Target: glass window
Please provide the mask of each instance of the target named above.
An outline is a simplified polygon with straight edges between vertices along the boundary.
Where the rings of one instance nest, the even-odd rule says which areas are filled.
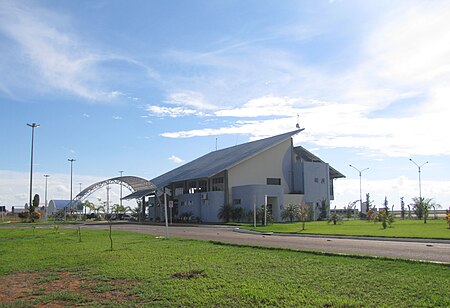
[[[199,181],[199,190],[202,192],[206,192],[207,190],[207,182],[206,180],[203,180]]]
[[[267,185],[281,185],[281,179],[279,178],[267,178]]]
[[[223,191],[224,189],[224,178],[222,177],[212,178],[212,191]]]

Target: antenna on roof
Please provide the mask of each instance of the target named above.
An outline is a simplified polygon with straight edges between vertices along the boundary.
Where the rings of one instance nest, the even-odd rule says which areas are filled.
[[[297,121],[296,128],[299,129],[300,129],[299,120],[299,114],[297,114]]]
[[[218,139],[216,136],[215,141],[216,141],[215,145],[215,149],[217,152],[218,143]]]

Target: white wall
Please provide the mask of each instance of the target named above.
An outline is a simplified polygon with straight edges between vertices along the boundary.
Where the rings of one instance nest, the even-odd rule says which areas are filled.
[[[300,194],[285,194],[284,196],[284,200],[283,205],[284,207],[290,204],[297,205],[301,205],[303,201],[304,197],[304,195]]]
[[[236,166],[229,169],[228,172],[228,186],[231,195],[231,188],[234,187],[248,185],[267,185],[267,178],[281,178],[281,187],[284,193],[288,193],[292,176],[291,171],[292,147],[291,138],[282,143],[265,151],[250,159],[243,162]]]
[[[325,163],[317,162],[303,162],[304,174],[304,201],[308,203],[314,203],[314,205],[324,199],[329,203],[330,199],[329,172],[329,165]],[[317,182],[314,180],[317,179]]]
[[[187,194],[179,195],[178,198],[178,216],[182,216],[180,215],[187,212],[192,212],[193,216],[198,217],[204,222],[219,222],[219,219],[217,218],[217,214],[219,210],[224,204],[224,191],[216,191],[214,192],[207,192],[207,199],[202,199],[201,197],[202,193]],[[185,205],[181,205],[183,201]]]

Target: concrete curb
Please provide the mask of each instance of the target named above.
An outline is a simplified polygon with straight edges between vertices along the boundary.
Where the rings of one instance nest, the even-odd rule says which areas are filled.
[[[277,236],[300,237],[322,238],[331,239],[341,239],[364,240],[384,241],[399,242],[404,242],[427,243],[446,244],[450,244],[450,240],[442,239],[434,239],[412,238],[396,238],[380,237],[358,236],[331,235],[309,234],[300,234],[284,233],[262,232],[237,228],[234,228],[233,231],[236,232],[249,234],[271,236]]]

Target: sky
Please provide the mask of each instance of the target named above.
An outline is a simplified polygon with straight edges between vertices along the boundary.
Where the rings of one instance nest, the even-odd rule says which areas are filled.
[[[359,198],[359,173],[350,164],[362,171],[362,194],[369,193],[375,205],[382,206],[386,197],[390,205],[399,209],[401,196],[407,204],[419,194],[418,168],[409,158],[421,166],[422,196],[433,199],[444,208],[450,207],[450,145],[448,141],[450,110],[450,1],[383,0],[373,1],[271,1],[130,0],[42,1],[0,0],[0,205],[23,207],[29,199],[31,129],[27,124],[36,123],[34,144],[33,191],[44,199],[45,183],[44,174],[48,174],[48,199],[70,199],[70,158],[76,160],[73,164],[73,192],[99,181],[124,174],[150,179],[214,150],[294,130],[297,120],[305,130],[294,137],[294,144],[304,146],[347,177],[335,181],[335,199],[331,205],[341,209]],[[106,199],[106,189],[91,195],[92,200]],[[118,203],[119,187],[112,187],[111,202]]]

